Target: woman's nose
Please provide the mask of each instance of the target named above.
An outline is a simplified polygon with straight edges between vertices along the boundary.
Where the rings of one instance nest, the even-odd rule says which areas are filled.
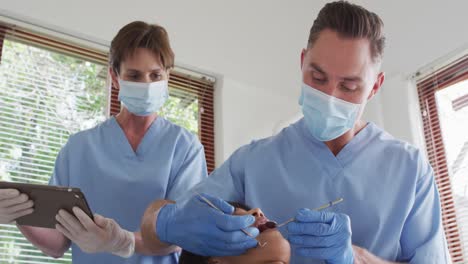
[[[264,213],[258,208],[253,208],[255,209],[250,210],[250,214],[256,217],[256,218],[259,217],[265,217]]]
[[[142,79],[142,82],[147,83],[153,82],[152,81],[152,80],[150,76],[148,75],[144,75]]]

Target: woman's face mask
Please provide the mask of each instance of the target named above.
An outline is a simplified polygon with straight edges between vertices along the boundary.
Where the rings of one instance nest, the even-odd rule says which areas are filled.
[[[153,113],[158,112],[167,100],[169,96],[168,87],[168,81],[169,73],[162,63],[158,55],[146,48],[137,48],[134,52],[125,57],[119,66],[119,71],[114,70],[111,72],[113,80],[115,86],[119,88],[119,93],[118,97],[124,107],[130,112],[139,116],[147,116]]]
[[[126,108],[132,113],[138,116],[147,116],[160,110],[160,109],[164,104],[169,97],[168,88],[168,81],[166,80],[156,81],[158,82],[145,83],[126,81],[119,78],[119,84],[120,88],[119,93],[119,99]]]

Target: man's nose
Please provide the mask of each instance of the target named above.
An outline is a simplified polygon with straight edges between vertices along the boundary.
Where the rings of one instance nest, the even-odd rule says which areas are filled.
[[[337,97],[339,92],[339,83],[335,81],[329,81],[328,83],[322,86],[322,92],[328,95],[335,97]]]

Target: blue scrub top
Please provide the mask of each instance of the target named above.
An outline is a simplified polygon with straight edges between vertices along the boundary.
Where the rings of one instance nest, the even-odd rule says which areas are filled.
[[[83,131],[71,136],[57,157],[54,173],[49,184],[54,185],[79,187],[85,195],[90,207],[93,212],[115,220],[122,228],[134,232],[139,230],[142,217],[145,210],[152,201],[159,199],[168,199],[175,200],[208,175],[203,147],[196,136],[159,116],[147,131],[135,153],[132,148],[117,121],[113,117],[103,123],[89,130]],[[130,258],[126,259],[110,254],[88,254],[81,251],[76,245],[72,243],[72,258],[74,263],[109,263],[116,264],[121,263],[170,264],[178,262],[178,254],[173,254],[161,257],[136,254]]]
[[[351,220],[353,244],[367,249],[374,254],[386,260],[416,263],[450,263],[447,246],[441,220],[441,209],[432,169],[420,151],[408,144],[395,139],[375,125],[370,123],[347,144],[336,157],[324,143],[317,140],[310,134],[303,119],[281,131],[278,135],[254,142],[239,149],[218,169],[209,177],[195,187],[195,191],[208,193],[230,201],[240,201],[251,207],[260,207],[267,217],[280,223],[294,216],[299,208],[316,208],[330,201],[342,197],[345,201],[329,210],[349,215]],[[320,261],[302,258],[293,255],[290,263],[323,263]],[[280,228],[283,235],[287,238],[287,228]]]

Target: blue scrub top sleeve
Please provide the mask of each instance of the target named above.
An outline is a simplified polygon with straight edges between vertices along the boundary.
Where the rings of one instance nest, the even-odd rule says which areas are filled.
[[[416,191],[412,208],[404,224],[400,240],[401,250],[401,254],[400,261],[409,261],[409,263],[451,263],[444,231],[442,224],[440,200],[438,190],[434,178],[433,170],[425,159],[419,153],[418,158],[418,181],[416,187]]]
[[[70,138],[69,140],[65,145],[60,151],[56,159],[53,173],[50,179],[48,184],[50,185],[63,186],[69,186],[69,153],[70,143],[69,145]]]
[[[246,162],[249,158],[249,146],[244,146],[234,152],[228,160],[224,162],[221,166],[211,173],[208,178],[197,185],[191,193],[206,193],[220,198],[226,201],[235,201],[244,203],[244,181]]]
[[[181,197],[187,194],[187,192],[204,179],[207,178],[207,169],[205,155],[203,146],[197,141],[195,143],[191,144],[189,148],[188,152],[179,169],[173,178],[170,182],[168,187],[167,192],[166,198],[172,200],[177,200]]]

